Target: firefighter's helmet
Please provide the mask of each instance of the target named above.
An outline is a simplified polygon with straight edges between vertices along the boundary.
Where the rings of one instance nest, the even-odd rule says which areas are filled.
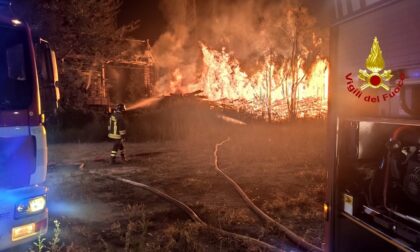
[[[119,104],[115,107],[115,111],[118,112],[122,112],[126,111],[126,106],[123,104]]]

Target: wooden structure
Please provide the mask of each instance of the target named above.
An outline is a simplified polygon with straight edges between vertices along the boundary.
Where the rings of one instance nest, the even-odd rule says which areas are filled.
[[[107,107],[111,104],[117,102],[126,102],[121,98],[127,95],[123,92],[130,92],[126,85],[137,85],[142,91],[138,98],[149,97],[152,93],[154,85],[156,81],[156,74],[154,62],[151,52],[151,46],[147,40],[131,40],[124,40],[124,45],[127,49],[115,60],[104,62],[97,57],[78,55],[70,55],[66,57],[66,62],[71,62],[68,68],[77,71],[83,77],[82,86],[87,95],[87,105],[91,107]],[[133,73],[136,73],[136,78],[128,81],[126,77]],[[118,101],[113,101],[115,96]],[[118,94],[113,95],[114,91]]]

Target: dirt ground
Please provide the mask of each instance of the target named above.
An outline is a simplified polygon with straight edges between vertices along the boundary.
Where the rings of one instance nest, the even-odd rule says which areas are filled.
[[[187,204],[208,224],[215,227],[256,238],[287,251],[298,251],[279,231],[265,225],[245,204],[227,181],[215,171],[213,152],[216,144],[230,136],[231,140],[219,148],[219,167],[235,180],[251,198],[255,204],[276,220],[317,246],[321,245],[323,229],[322,204],[324,198],[326,173],[325,168],[325,122],[308,122],[290,125],[278,125],[256,124],[237,126],[208,137],[195,136],[184,140],[137,143],[128,142],[126,146],[129,162],[112,166],[107,162],[111,143],[83,144],[58,144],[49,146],[49,156],[50,166],[48,174],[50,223],[50,231],[46,243],[52,239],[55,219],[60,222],[59,238],[63,251],[258,251],[262,248],[213,233],[192,222],[184,212],[148,191],[117,181],[94,175],[88,172],[93,171],[115,175],[152,186]],[[85,163],[84,169],[78,169],[78,162]]]

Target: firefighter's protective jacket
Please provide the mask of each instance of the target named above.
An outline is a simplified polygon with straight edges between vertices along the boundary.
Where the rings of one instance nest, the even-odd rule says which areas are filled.
[[[114,112],[111,116],[109,120],[108,131],[108,137],[112,139],[121,139],[125,137],[126,133],[126,124],[121,113],[117,112]]]

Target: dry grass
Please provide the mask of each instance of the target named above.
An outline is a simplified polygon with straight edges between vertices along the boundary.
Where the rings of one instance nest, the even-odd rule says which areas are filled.
[[[191,252],[197,252],[206,251],[203,245],[199,242],[200,238],[199,235],[199,231],[200,227],[196,224],[188,222],[186,223],[177,223],[168,227],[168,228],[164,230],[164,234],[169,239],[164,247],[164,249],[168,251]]]
[[[199,213],[200,217],[213,226],[255,237],[279,246],[286,246],[279,234],[264,227],[246,207],[236,193],[213,169],[213,145],[229,136],[233,140],[222,147],[219,154],[221,168],[240,184],[258,206],[285,225],[319,246],[322,239],[322,203],[325,193],[325,145],[326,131],[324,122],[306,122],[270,125],[259,123],[252,123],[246,126],[228,125],[214,117],[215,111],[199,112],[203,109],[190,109],[194,102],[175,104],[172,108],[164,107],[140,116],[146,120],[133,122],[131,132],[135,134],[129,140],[150,138],[160,141],[127,144],[127,152],[133,161],[126,165],[118,165],[112,168],[105,162],[95,162],[94,159],[107,159],[111,147],[109,143],[69,144],[50,145],[50,161],[58,163],[85,160],[87,169],[105,169],[110,172],[154,186],[185,202]],[[183,213],[152,195],[119,183],[90,176],[80,171],[65,168],[49,174],[50,201],[67,201],[73,206],[80,206],[75,213],[50,211],[53,218],[57,216],[62,224],[64,242],[71,251],[243,251],[248,249],[238,242],[211,235],[190,222]],[[152,120],[146,119],[153,114],[156,118]]]
[[[290,194],[286,194],[283,192],[277,192],[271,201],[266,201],[263,205],[263,209],[269,213],[294,231],[298,233],[306,239],[316,244],[320,244],[322,240],[320,235],[323,229],[322,222],[323,224],[323,215],[322,204],[325,198],[325,190],[326,172],[323,170],[309,170],[311,171],[298,172],[297,178],[305,181],[305,185],[296,193]]]

